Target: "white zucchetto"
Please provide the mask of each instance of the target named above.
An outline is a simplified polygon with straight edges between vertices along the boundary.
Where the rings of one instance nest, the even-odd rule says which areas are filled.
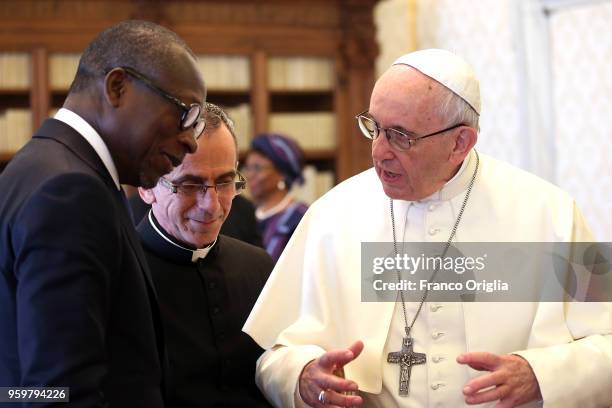
[[[429,77],[440,83],[467,102],[478,114],[480,114],[481,102],[479,87],[479,82],[475,75],[473,68],[467,62],[450,51],[439,49],[425,49],[406,54],[398,58],[392,65],[407,65],[412,67]]]

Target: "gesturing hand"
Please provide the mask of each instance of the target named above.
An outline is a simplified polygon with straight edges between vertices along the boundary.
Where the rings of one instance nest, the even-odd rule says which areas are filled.
[[[361,397],[354,395],[344,395],[343,392],[356,392],[359,386],[353,381],[347,380],[338,375],[342,370],[343,366],[347,364],[359,356],[364,346],[360,340],[351,345],[348,349],[333,350],[326,353],[306,365],[301,374],[299,380],[299,391],[302,398],[307,404],[313,407],[329,407],[334,408],[345,407],[360,406],[363,402]]]
[[[520,356],[514,355],[499,355],[483,352],[472,352],[462,354],[457,357],[457,363],[466,364],[476,370],[483,371],[489,371],[489,373],[470,380],[463,389],[466,403],[471,405],[494,401],[498,401],[494,408],[511,408],[534,400],[541,399],[541,395],[538,382],[528,362]]]

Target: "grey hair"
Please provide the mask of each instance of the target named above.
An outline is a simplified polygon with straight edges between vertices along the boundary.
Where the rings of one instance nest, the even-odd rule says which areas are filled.
[[[440,98],[441,100],[439,107],[439,114],[449,126],[456,124],[463,123],[479,131],[479,115],[471,106],[455,93],[445,88],[444,92]]]
[[[220,128],[222,123],[225,125],[231,134],[236,148],[236,154],[238,154],[238,149],[237,138],[235,132],[234,122],[224,110],[219,106],[209,102],[206,102],[204,108],[204,116],[206,123],[204,133],[208,134],[212,131]]]

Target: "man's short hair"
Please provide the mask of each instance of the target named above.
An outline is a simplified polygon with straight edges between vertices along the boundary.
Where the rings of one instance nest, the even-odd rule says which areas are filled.
[[[444,90],[439,98],[439,114],[444,119],[448,126],[456,124],[462,123],[479,131],[479,114],[466,102],[460,97],[445,87]]]
[[[106,74],[108,70],[121,66],[128,66],[150,76],[153,67],[168,66],[172,63],[172,55],[171,50],[175,46],[182,48],[195,58],[194,54],[187,45],[177,34],[170,30],[154,23],[140,20],[128,20],[119,23],[103,31],[87,46],[80,59],[76,75],[70,87],[70,93],[84,90],[97,78]]]
[[[236,154],[238,154],[238,150],[237,139],[235,133],[235,129],[234,124],[232,120],[224,110],[219,106],[209,102],[206,102],[204,108],[204,117],[206,122],[206,126],[204,132],[207,133],[217,129],[223,124],[225,125],[231,134],[236,148]]]

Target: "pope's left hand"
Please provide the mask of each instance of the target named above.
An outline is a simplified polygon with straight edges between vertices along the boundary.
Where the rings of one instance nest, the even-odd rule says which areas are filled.
[[[494,401],[498,401],[493,408],[511,408],[535,400],[542,399],[537,379],[528,362],[520,356],[514,355],[500,355],[484,352],[471,352],[459,355],[456,360],[460,364],[466,364],[477,371],[488,371],[488,373],[475,378],[467,382],[463,390],[465,402],[470,405]]]

